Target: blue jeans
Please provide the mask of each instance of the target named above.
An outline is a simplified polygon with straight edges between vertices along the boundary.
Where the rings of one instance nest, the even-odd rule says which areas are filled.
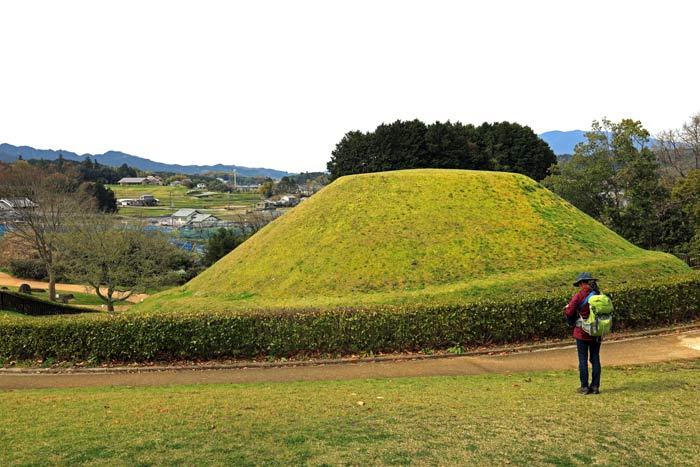
[[[576,339],[578,353],[579,371],[581,387],[599,387],[600,385],[601,368],[600,359],[600,353],[601,343],[599,340],[593,341],[584,341]],[[590,385],[588,382],[588,362],[589,358],[592,366],[592,379]]]

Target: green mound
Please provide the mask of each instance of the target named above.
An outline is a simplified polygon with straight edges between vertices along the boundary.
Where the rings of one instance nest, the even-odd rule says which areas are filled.
[[[147,309],[202,307],[218,309],[263,306],[347,305],[421,302],[431,303],[569,287],[577,273],[585,269],[599,276],[605,286],[688,271],[687,265],[669,255],[639,249],[529,178],[512,173],[425,169],[356,175],[341,178],[268,226],[185,286],[159,295],[142,305]]]

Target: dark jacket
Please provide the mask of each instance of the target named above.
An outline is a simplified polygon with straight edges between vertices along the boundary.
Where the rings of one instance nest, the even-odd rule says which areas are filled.
[[[577,317],[578,313],[584,319],[588,318],[590,311],[590,307],[587,303],[579,307],[593,290],[589,285],[585,285],[579,292],[574,295],[565,310],[565,315],[569,318]],[[585,332],[581,327],[574,327],[573,332],[573,337],[579,340],[586,341],[595,341],[597,337],[592,337]]]

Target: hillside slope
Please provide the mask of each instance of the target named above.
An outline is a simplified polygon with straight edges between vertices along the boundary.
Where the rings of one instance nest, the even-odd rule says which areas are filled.
[[[688,267],[672,256],[639,249],[527,177],[518,174],[453,170],[422,169],[357,175],[340,178],[304,203],[267,226],[234,251],[180,289],[166,294],[174,298],[190,297],[225,302],[230,306],[241,302],[291,305],[306,304],[395,303],[416,300],[433,302],[565,286],[571,288],[571,281],[580,270],[590,270],[611,284],[632,280],[634,274],[654,275],[684,272]]]

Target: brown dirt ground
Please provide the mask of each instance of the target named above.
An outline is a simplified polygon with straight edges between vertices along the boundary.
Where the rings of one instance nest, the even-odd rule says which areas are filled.
[[[48,289],[48,283],[36,281],[21,279],[16,278],[4,272],[0,272],[0,286],[4,286],[17,288],[22,284],[28,284],[30,287],[40,289]],[[93,289],[82,285],[56,283],[56,289],[64,292],[95,293]],[[146,294],[138,294],[128,298],[127,301],[134,303],[138,303],[149,296]]]

